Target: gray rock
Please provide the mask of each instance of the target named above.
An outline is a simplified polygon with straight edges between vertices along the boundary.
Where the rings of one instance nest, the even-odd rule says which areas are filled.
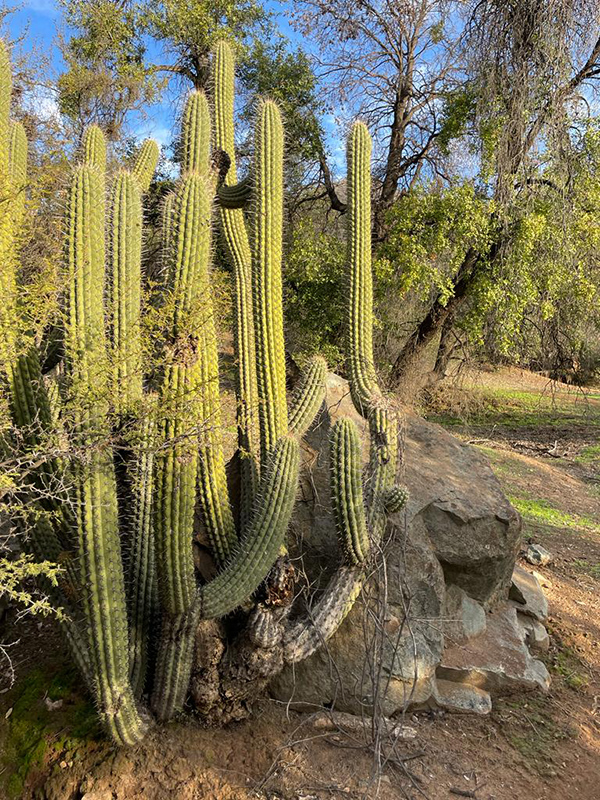
[[[451,585],[447,587],[443,616],[443,629],[446,645],[463,643],[483,633],[486,627],[486,613],[481,604],[469,597],[463,590],[456,586]]]
[[[514,569],[509,595],[509,599],[513,602],[519,612],[535,618],[542,623],[548,616],[548,604],[544,593],[536,577],[520,566],[516,565]]]
[[[441,679],[435,679],[432,696],[429,702],[430,707],[438,707],[453,713],[472,713],[480,715],[486,715],[490,713],[492,706],[490,694],[483,689],[469,685]]]
[[[488,606],[507,596],[520,536],[520,517],[507,501],[485,458],[476,449],[462,444],[441,428],[408,412],[404,415],[405,468],[401,480],[411,494],[406,509],[391,518],[393,534],[386,548],[386,576],[375,578],[330,642],[307,661],[286,670],[271,684],[274,697],[305,707],[335,704],[336,709],[353,713],[369,713],[376,688],[385,685],[385,699],[376,712],[391,715],[408,706],[425,702],[435,689],[435,671],[440,662],[444,645],[443,619],[450,616],[445,601],[445,580],[454,586],[451,600],[458,627],[454,631],[465,640],[483,633],[486,616],[479,602]],[[292,530],[296,538],[295,555],[301,554],[310,585],[319,592],[341,558],[330,505],[328,439],[332,424],[341,417],[350,417],[357,423],[363,442],[363,464],[368,463],[369,441],[367,426],[352,404],[347,381],[331,373],[327,380],[327,404],[303,444],[303,471],[297,509]]]
[[[549,650],[550,641],[548,633],[544,625],[533,617],[525,615],[517,610],[517,619],[524,632],[525,641],[531,652],[541,654],[545,653]]]
[[[340,628],[330,641],[307,660],[286,669],[271,683],[271,692],[277,699],[290,701],[295,708],[310,709],[316,706],[331,705],[338,710],[356,714],[373,712],[376,693],[382,701],[376,712],[390,716],[415,703],[422,703],[431,695],[433,678],[443,650],[443,636],[440,623],[445,591],[442,571],[421,526],[414,526],[406,536],[398,531],[387,552],[385,606],[381,602],[384,592],[381,578],[373,580],[370,586],[361,596]]]
[[[488,615],[486,632],[464,645],[454,646],[445,649],[440,666],[437,671],[437,678],[465,684],[488,691],[493,695],[509,694],[517,691],[537,689],[547,690],[550,682],[549,674],[544,664],[531,656],[525,642],[524,632],[517,619],[516,609],[507,602]]]
[[[447,583],[457,585],[472,597],[488,606],[506,597],[520,543],[521,519],[504,494],[485,457],[474,448],[462,443],[441,428],[412,415],[406,415],[406,483],[410,493],[408,519],[419,516],[423,519],[435,552],[442,565]]]
[[[524,558],[531,564],[535,566],[545,566],[553,561],[553,554],[541,545],[537,544],[529,544]]]

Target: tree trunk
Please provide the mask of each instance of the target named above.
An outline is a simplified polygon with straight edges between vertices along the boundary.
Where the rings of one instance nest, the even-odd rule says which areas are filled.
[[[448,319],[450,327],[453,319],[465,300],[474,278],[477,273],[477,268],[482,255],[472,248],[466,254],[455,278],[453,294],[444,306],[439,296],[435,299],[426,315],[418,327],[411,335],[400,352],[393,365],[390,377],[390,383],[393,388],[399,387],[417,365],[425,349],[439,334]]]

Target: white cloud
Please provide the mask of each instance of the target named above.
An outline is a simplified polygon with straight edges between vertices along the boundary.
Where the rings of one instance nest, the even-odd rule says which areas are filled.
[[[46,87],[39,86],[26,92],[23,97],[23,106],[25,110],[35,115],[45,122],[60,122],[61,117],[58,103],[54,93]]]

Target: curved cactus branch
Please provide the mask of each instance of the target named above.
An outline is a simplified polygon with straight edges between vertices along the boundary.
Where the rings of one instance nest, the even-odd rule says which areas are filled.
[[[208,619],[221,617],[233,611],[252,595],[265,578],[276,559],[283,543],[296,498],[299,467],[299,445],[292,437],[284,436],[275,446],[265,472],[248,529],[238,548],[221,573],[200,590],[200,613],[203,618]]]
[[[305,434],[313,423],[326,397],[326,387],[325,383],[327,372],[327,362],[321,357],[315,355],[309,362],[305,369],[300,382],[295,390],[290,402],[289,413],[289,430],[300,438]]]

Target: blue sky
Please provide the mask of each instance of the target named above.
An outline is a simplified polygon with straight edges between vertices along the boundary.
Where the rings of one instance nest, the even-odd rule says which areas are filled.
[[[56,39],[59,32],[68,35],[58,3],[53,0],[34,0],[23,4],[19,10],[9,15],[3,24],[9,38],[15,45],[16,49],[25,52],[38,51],[50,58],[50,78],[55,79],[62,71],[63,63]],[[165,97],[163,102],[159,102],[147,110],[147,116],[131,115],[128,121],[129,131],[141,139],[149,137],[155,138],[163,147],[169,145],[177,107],[172,98]],[[290,3],[267,0],[265,4],[276,16],[279,29],[295,44],[301,44],[309,50],[311,44],[306,42],[290,26],[286,18],[284,9]],[[330,134],[330,146],[334,169],[341,172],[344,168],[344,147],[336,131],[336,121],[331,117],[323,121]],[[57,109],[50,90],[40,87],[30,102],[39,107],[40,103],[48,109],[48,113],[56,113]]]

